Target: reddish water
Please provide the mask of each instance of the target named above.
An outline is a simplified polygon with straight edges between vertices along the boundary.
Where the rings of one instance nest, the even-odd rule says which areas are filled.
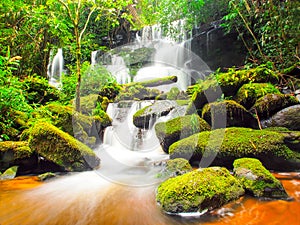
[[[294,198],[294,201],[284,201],[280,200],[272,201],[260,201],[256,199],[245,197],[234,203],[229,204],[225,207],[216,211],[209,215],[191,219],[165,215],[155,203],[155,187],[134,188],[112,184],[91,172],[88,172],[55,179],[44,184],[31,177],[24,177],[9,181],[0,181],[0,225],[103,225],[175,225],[179,224],[200,225],[290,225],[296,225],[300,224],[300,177],[298,173],[293,173],[277,175],[281,180],[289,195]]]

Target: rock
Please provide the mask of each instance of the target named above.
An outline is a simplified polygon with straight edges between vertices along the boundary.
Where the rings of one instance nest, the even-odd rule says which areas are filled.
[[[169,151],[169,146],[175,142],[179,140],[187,137],[193,134],[198,133],[202,131],[206,131],[210,130],[210,126],[207,123],[207,122],[200,118],[197,114],[192,114],[194,115],[190,115],[178,117],[173,119],[166,122],[160,122],[155,125],[155,130],[157,138],[158,138],[164,152],[168,153]]]
[[[37,156],[32,149],[28,146],[28,142],[18,141],[19,142],[7,141],[3,141],[5,142],[0,142],[0,171],[3,171],[13,166],[17,166],[19,167],[18,172],[18,174],[30,173],[36,169],[38,164],[38,158]]]
[[[87,146],[77,140],[68,134],[60,130],[56,127],[48,123],[44,122],[38,122],[32,129],[30,134],[29,141],[29,145],[31,149],[38,153],[39,156],[44,158],[49,161],[54,163],[61,167],[61,171],[81,171],[88,170],[99,167],[100,160],[92,150]]]
[[[210,165],[223,166],[228,168],[232,168],[232,164],[235,159],[246,157],[258,158],[264,165],[268,169],[280,171],[287,171],[296,169],[300,169],[300,154],[288,148],[285,142],[285,135],[278,132],[263,130],[256,130],[248,128],[243,128],[231,127],[233,128],[220,129],[198,133],[174,143],[169,148],[170,159],[179,158],[184,158],[189,160],[192,165],[195,164],[199,165],[199,162],[205,162],[205,160],[212,160]]]
[[[238,91],[234,98],[235,101],[242,105],[247,109],[249,109],[255,104],[256,100],[266,95],[267,94],[280,94],[280,91],[273,85],[269,83],[247,83],[249,84],[244,84]]]
[[[245,127],[256,128],[258,127],[258,123],[257,121],[244,107],[232,100],[226,100],[219,102],[215,102],[205,105],[202,111],[202,118],[206,121],[212,126],[212,130],[213,129],[228,127]]]
[[[275,178],[262,164],[258,159],[250,158],[242,158],[234,161],[233,165],[234,167],[234,174],[241,183],[246,191],[247,192],[256,197],[268,198],[272,198],[287,199],[288,196],[285,190],[280,181]]]
[[[192,171],[192,167],[189,163],[188,160],[181,158],[177,158],[175,159],[167,160],[165,168],[163,170],[160,174],[162,177],[175,177]]]
[[[53,178],[57,176],[56,174],[51,172],[46,172],[48,173],[45,173],[38,175],[38,179],[41,181],[43,181]]]
[[[2,174],[0,174],[0,180],[6,180],[15,178],[17,173],[18,167],[19,166],[14,166],[8,169]]]
[[[153,125],[156,119],[161,116],[165,116],[173,109],[177,106],[176,102],[172,101],[156,101],[155,103],[149,106],[147,106],[137,111],[133,116],[133,123],[136,127],[144,129],[144,128],[147,129]],[[151,119],[154,120],[152,124],[149,124],[149,123]]]
[[[263,128],[270,127],[285,127],[289,129],[290,130],[296,130],[300,131],[300,104],[292,106],[291,106],[280,111],[275,114],[270,118],[266,120],[261,121],[262,126]]]
[[[135,100],[155,100],[156,98],[160,93],[160,91],[156,89],[153,89],[147,88],[139,84],[135,83],[131,83],[123,85],[123,87],[120,91],[117,97],[116,96],[116,101]]]
[[[160,185],[157,190],[156,200],[165,212],[173,214],[187,212],[198,212],[202,213],[220,207],[229,202],[237,199],[244,194],[244,190],[239,183],[236,178],[233,177],[227,169],[218,167],[213,167],[211,168],[199,169],[167,180]]]
[[[38,109],[34,114],[35,120],[43,118],[43,119],[47,118],[54,126],[59,127],[62,131],[66,132],[79,140],[83,142],[91,147],[95,146],[96,142],[102,138],[102,134],[105,128],[111,125],[111,120],[107,114],[104,111],[101,116],[89,116],[76,112],[72,107],[68,106],[64,106],[56,103],[52,103]]]
[[[294,105],[299,104],[299,102],[294,96],[281,94],[268,94],[258,99],[254,105],[249,111],[253,114],[257,114],[260,119],[264,119],[268,118],[273,115],[277,112],[287,107]]]

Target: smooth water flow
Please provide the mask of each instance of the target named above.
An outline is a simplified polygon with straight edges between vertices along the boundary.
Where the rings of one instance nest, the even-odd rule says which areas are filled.
[[[61,78],[62,76],[64,64],[63,53],[61,48],[60,47],[57,51],[56,55],[54,56],[52,62],[51,59],[48,66],[48,70],[49,84],[57,88],[61,88],[62,84]],[[52,58],[52,56],[53,52],[51,50],[50,58]]]

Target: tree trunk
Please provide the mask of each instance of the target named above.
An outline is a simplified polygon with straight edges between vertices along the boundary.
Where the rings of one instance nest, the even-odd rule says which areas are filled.
[[[77,79],[76,92],[76,96],[75,105],[76,111],[80,112],[80,94],[81,76],[81,71],[80,67],[81,59],[81,51],[80,40],[80,36],[79,32],[78,25],[74,27],[75,31],[76,41],[76,67]]]

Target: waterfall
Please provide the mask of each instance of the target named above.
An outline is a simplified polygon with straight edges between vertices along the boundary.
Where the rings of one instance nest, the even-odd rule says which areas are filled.
[[[111,72],[114,77],[115,77],[117,82],[120,84],[125,84],[130,82],[131,80],[131,78],[129,74],[129,67],[128,69],[124,60],[121,56],[116,55],[112,55],[111,65],[106,65],[107,70]]]
[[[51,49],[50,56],[50,60],[48,66],[48,70],[49,84],[59,89],[62,85],[62,81],[61,79],[63,71],[64,62],[62,49],[60,47],[57,51],[56,55],[54,56],[52,62],[51,59],[53,55],[53,51]]]

